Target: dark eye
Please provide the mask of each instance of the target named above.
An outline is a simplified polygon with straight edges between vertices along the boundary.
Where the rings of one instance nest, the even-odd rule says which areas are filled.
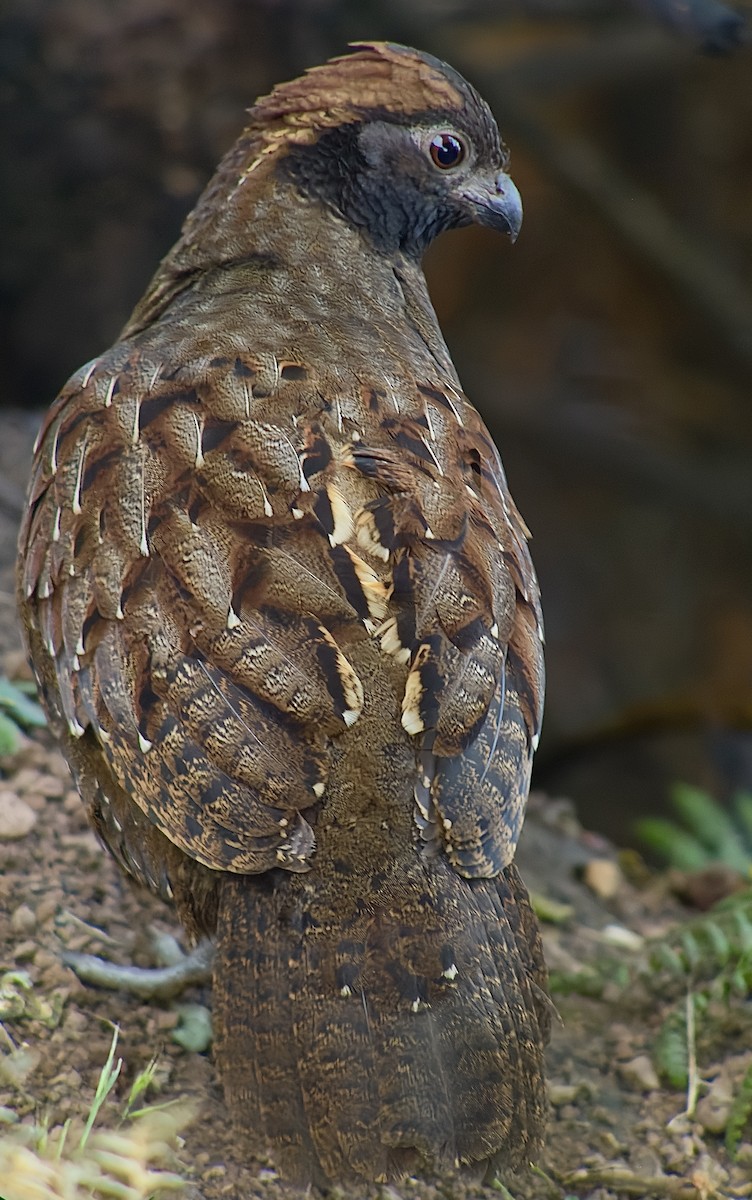
[[[441,169],[450,169],[458,165],[463,159],[465,155],[465,149],[463,143],[452,133],[440,133],[433,138],[430,144],[430,155],[435,165]]]

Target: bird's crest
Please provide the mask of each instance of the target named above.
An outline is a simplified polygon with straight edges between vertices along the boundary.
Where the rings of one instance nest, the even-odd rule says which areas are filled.
[[[255,154],[246,165],[243,177],[248,176],[263,161],[289,144],[302,144],[315,140],[322,130],[360,120],[365,112],[379,110],[408,115],[431,111],[460,109],[467,101],[469,88],[465,81],[445,64],[429,55],[395,43],[352,43],[352,53],[334,58],[305,72],[302,76],[278,85],[266,96],[259,98],[249,112],[250,119],[245,133],[253,138]]]
[[[394,44],[375,42],[353,44],[353,52],[310,69],[297,79],[277,85],[269,95],[259,99],[251,111],[252,118],[264,123],[281,121],[294,126],[312,124],[328,126],[358,119],[368,109],[387,109],[392,112],[416,113],[437,108],[459,108],[464,100],[460,77],[454,82],[446,65],[428,55]]]

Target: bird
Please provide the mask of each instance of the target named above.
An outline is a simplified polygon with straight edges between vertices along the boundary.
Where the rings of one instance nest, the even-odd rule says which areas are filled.
[[[114,345],[74,374],[45,417],[37,442],[19,544],[18,595],[24,635],[46,712],[102,843],[127,875],[174,905],[190,940],[212,939],[214,1054],[229,1111],[249,1154],[269,1153],[285,1179],[320,1187],[456,1169],[472,1176],[521,1166],[540,1152],[546,1119],[545,1054],[551,1010],[538,922],[514,861],[541,723],[544,685],[542,616],[526,526],[512,501],[497,447],[461,386],[431,304],[421,264],[426,247],[444,230],[477,223],[517,238],[523,209],[490,107],[459,73],[429,54],[388,42],[364,42],[259,98]]]

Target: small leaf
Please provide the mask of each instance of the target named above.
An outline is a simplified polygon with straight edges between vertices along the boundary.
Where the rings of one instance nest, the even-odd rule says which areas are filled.
[[[25,695],[21,688],[4,677],[0,677],[0,707],[19,725],[25,727],[42,727],[46,725],[45,715],[36,700]]]
[[[672,1087],[678,1090],[684,1089],[688,1084],[689,1060],[686,1017],[683,1012],[673,1010],[668,1016],[659,1030],[654,1043],[653,1056],[656,1068]]]
[[[211,1013],[206,1006],[196,1003],[187,1003],[176,1006],[182,1020],[172,1034],[172,1040],[188,1051],[200,1053],[207,1050],[212,1040]]]
[[[752,858],[752,792],[739,792],[734,797],[732,801],[732,808],[736,821],[750,848]]]
[[[727,811],[709,795],[702,790],[683,783],[676,783],[671,790],[671,804],[687,830],[695,837],[706,850],[710,858],[722,861],[745,874],[749,871],[750,856],[734,823]]]
[[[17,724],[13,721],[0,710],[0,757],[12,755],[17,751],[19,743],[19,732]]]
[[[702,932],[706,939],[715,962],[721,967],[726,965],[732,954],[732,946],[726,934],[720,924],[709,917],[707,921],[702,928]]]
[[[708,863],[708,853],[697,839],[671,822],[660,818],[646,817],[635,823],[635,829],[637,834],[648,848],[665,860],[669,865],[683,871],[691,871],[700,869]]]

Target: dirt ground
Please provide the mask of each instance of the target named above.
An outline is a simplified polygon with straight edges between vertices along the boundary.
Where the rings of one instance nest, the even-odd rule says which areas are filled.
[[[115,1111],[135,1075],[157,1054],[158,1101],[189,1094],[198,1101],[198,1115],[184,1133],[174,1168],[186,1175],[190,1200],[265,1198],[279,1200],[290,1195],[269,1164],[246,1160],[233,1135],[208,1054],[187,1051],[171,1039],[179,1017],[174,1005],[143,1003],[124,994],[86,988],[60,960],[63,949],[86,950],[124,962],[151,963],[148,927],[173,928],[170,913],[160,903],[133,890],[102,851],[88,825],[62,760],[44,733],[28,739],[0,771],[0,812],[15,808],[19,826],[0,834],[0,972],[27,971],[33,991],[22,1015],[7,1017],[0,1026],[0,1108],[11,1108],[25,1121],[44,1119],[53,1127],[88,1108],[117,1023],[124,1066],[108,1111]],[[573,1196],[604,1200],[617,1196],[736,1197],[752,1195],[752,1147],[743,1143],[733,1163],[722,1146],[722,1083],[748,1066],[750,1022],[739,1016],[699,1063],[705,1084],[695,1116],[683,1117],[686,1096],[660,1085],[649,1054],[665,1005],[647,990],[610,986],[599,999],[556,995],[559,1013],[548,1057],[552,1115],[540,1171],[505,1181],[513,1196],[525,1200]],[[615,853],[602,838],[582,832],[566,803],[535,795],[518,858],[530,888],[547,902],[570,906],[566,919],[544,924],[549,966],[569,972],[592,960],[601,946],[627,935],[652,936],[670,927],[681,913],[658,880],[637,888],[621,875]],[[33,414],[8,414],[0,454],[0,666],[10,675],[22,669],[13,615],[12,572],[18,506],[36,420]],[[359,1193],[391,1200],[490,1196],[490,1191],[451,1178]],[[14,1050],[27,1049],[22,1072],[6,1070]],[[194,988],[185,999],[210,1004],[209,989]]]

